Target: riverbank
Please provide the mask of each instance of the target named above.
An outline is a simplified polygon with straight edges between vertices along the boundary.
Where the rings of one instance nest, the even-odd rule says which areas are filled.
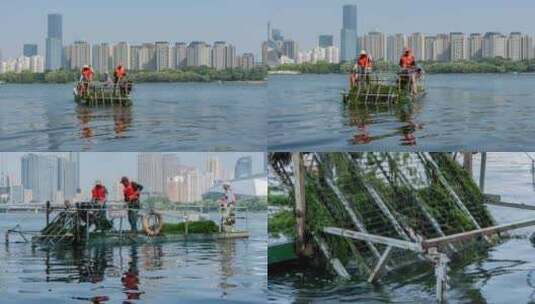
[[[264,67],[259,67],[251,69],[235,69],[217,70],[210,68],[201,67],[199,68],[190,68],[179,70],[145,71],[128,71],[128,78],[137,83],[171,83],[200,82],[204,83],[221,81],[222,82],[260,83],[265,81],[267,76],[267,71]],[[24,71],[20,73],[11,72],[0,74],[0,82],[23,84],[29,84],[36,83],[45,84],[49,83],[54,84],[62,84],[74,82],[79,79],[79,71],[73,70],[61,70],[41,73],[33,73],[28,71]],[[99,79],[101,75],[97,75],[95,79]]]
[[[535,60],[523,61],[513,61],[505,59],[497,58],[495,59],[484,59],[476,61],[441,62],[421,61],[417,63],[429,74],[472,74],[495,73],[530,73],[535,72]],[[286,64],[270,69],[269,74],[277,74],[281,73],[288,74],[347,74],[352,68],[352,63],[346,63],[332,64],[324,62],[317,62],[319,63]],[[395,72],[399,71],[399,67],[395,64],[381,61],[375,63],[374,68],[376,71],[387,72]]]

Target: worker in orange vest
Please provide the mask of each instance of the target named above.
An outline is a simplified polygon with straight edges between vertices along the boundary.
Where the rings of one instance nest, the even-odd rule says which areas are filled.
[[[91,191],[92,202],[95,204],[95,207],[100,209],[98,212],[98,216],[96,220],[96,229],[103,231],[111,229],[112,227],[111,223],[107,220],[106,213],[106,208],[107,196],[108,192],[106,188],[98,179],[95,183],[95,185]]]
[[[402,75],[408,77],[410,84],[411,92],[412,96],[417,94],[417,84],[416,80],[417,72],[417,67],[415,58],[412,53],[411,49],[405,48],[402,55],[400,59],[399,66],[400,66]]]
[[[369,84],[369,74],[371,70],[373,65],[373,61],[371,56],[367,54],[366,50],[362,50],[354,66],[354,71],[352,75],[352,84],[353,86],[357,84],[360,77],[365,77],[366,83]]]
[[[137,232],[137,214],[140,207],[140,203],[139,199],[143,186],[133,181],[129,181],[128,177],[122,177],[121,182],[123,186],[124,201],[126,202],[128,209],[128,218],[132,233],[133,232]]]
[[[89,85],[89,84],[93,79],[94,72],[93,72],[92,68],[88,65],[84,65],[81,70],[81,76],[80,78],[81,86],[79,86],[81,95],[83,95],[87,92]]]
[[[126,72],[123,65],[119,64],[115,69],[114,74],[114,83],[115,85],[114,92],[117,85],[118,83],[119,85],[121,94],[124,95],[125,95],[126,92],[124,84],[120,83],[123,78],[126,77]]]

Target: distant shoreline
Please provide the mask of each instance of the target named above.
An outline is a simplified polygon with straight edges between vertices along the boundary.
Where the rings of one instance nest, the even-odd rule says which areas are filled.
[[[247,83],[256,84],[267,81],[267,69],[263,67],[258,67],[250,69],[235,69],[217,70],[210,68],[201,67],[199,68],[189,68],[181,70],[145,71],[134,71],[128,72],[127,78],[135,83],[203,83],[226,82]],[[41,73],[33,73],[28,71],[24,71],[20,73],[11,72],[0,74],[0,83],[9,84],[64,84],[77,82],[79,78],[79,71],[73,70],[61,70]],[[98,73],[93,79],[102,79]]]
[[[513,61],[501,58],[496,58],[492,59],[483,59],[475,61],[442,62],[420,61],[417,64],[424,69],[427,74],[493,74],[522,73],[531,73],[535,72],[535,59],[523,61]],[[272,75],[280,74],[285,75],[314,74],[347,74],[353,69],[353,62],[336,63],[318,62],[316,63],[288,64],[283,64],[269,70],[267,74]],[[382,61],[374,62],[374,70],[381,72],[395,72],[399,71],[399,66],[394,63]]]

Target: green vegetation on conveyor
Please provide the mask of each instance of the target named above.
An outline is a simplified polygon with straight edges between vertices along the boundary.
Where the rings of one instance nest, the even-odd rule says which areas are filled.
[[[430,163],[423,162],[415,153],[319,153],[321,160],[317,173],[308,171],[305,179],[306,215],[306,237],[311,243],[313,234],[321,236],[328,244],[332,253],[344,263],[356,258],[367,266],[376,263],[376,258],[367,244],[361,241],[349,241],[345,238],[322,233],[324,227],[335,227],[358,231],[348,212],[329,185],[329,179],[333,182],[346,200],[359,221],[363,223],[368,233],[400,239],[417,236],[428,239],[442,236],[435,226],[437,222],[440,229],[445,235],[449,235],[475,229],[470,217],[461,210],[444,185],[440,183],[436,173]],[[481,193],[471,178],[454,159],[445,152],[432,155],[442,174],[481,227],[490,227],[494,223],[483,202]],[[269,218],[269,231],[294,235],[295,223],[293,212],[285,211]],[[368,189],[374,189],[397,222],[401,225],[406,236],[402,235],[381,209]],[[395,263],[405,263],[411,254],[406,251],[393,259]],[[476,242],[468,241],[460,248],[472,248]],[[481,253],[472,252],[467,254],[462,250],[464,257],[480,256]],[[375,245],[381,253],[385,246]],[[429,213],[433,219],[428,218]]]
[[[216,70],[212,68],[202,67],[197,68],[188,68],[180,70],[146,71],[128,71],[128,79],[136,83],[153,82],[203,82],[226,81],[264,81],[267,75],[267,69],[260,67],[248,70],[242,69],[236,69]],[[28,71],[24,71],[20,73],[11,72],[0,74],[0,80],[9,83],[31,84],[32,83],[47,83],[62,84],[75,82],[79,80],[80,76],[80,72],[75,70],[61,70],[57,71],[51,71],[43,73],[33,73]],[[94,79],[98,81],[98,74]]]
[[[187,223],[188,229],[188,233],[201,233],[206,234],[219,232],[218,225],[214,222],[209,220],[207,221],[201,221],[189,222]],[[186,230],[186,225],[185,221],[180,223],[165,223],[162,228],[161,232],[163,235],[170,234],[184,234]]]

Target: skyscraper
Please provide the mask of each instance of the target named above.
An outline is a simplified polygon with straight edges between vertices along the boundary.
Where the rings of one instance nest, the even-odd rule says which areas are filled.
[[[156,42],[155,44],[156,56],[156,70],[160,71],[162,70],[169,69],[171,66],[170,62],[171,60],[171,50],[168,42]]]
[[[45,156],[34,154],[29,154],[22,157],[21,162],[21,174],[22,184],[25,189],[31,190],[32,194],[32,201],[38,202],[53,201],[55,200],[56,194],[59,188],[58,185],[58,161],[56,157],[52,156]]]
[[[216,69],[217,70],[222,70],[226,68],[226,50],[227,44],[223,41],[215,41],[212,50],[212,67]]]
[[[139,153],[137,158],[138,164],[137,168],[138,180],[144,187],[144,192],[146,192],[150,195],[162,195],[164,190],[163,186],[164,182],[163,177],[163,170],[162,166],[163,164],[162,153],[152,152],[150,153]]]
[[[522,60],[529,60],[533,58],[534,58],[533,53],[534,48],[533,39],[531,36],[527,35],[523,35],[522,38]]]
[[[467,50],[466,39],[464,33],[458,32],[453,32],[451,33],[450,34],[450,56],[449,60],[453,62],[456,61],[463,60],[467,58],[466,54]]]
[[[320,35],[318,41],[318,43],[319,47],[324,48],[334,46],[334,42],[333,35]]]
[[[244,178],[248,177],[252,175],[252,157],[250,156],[245,156],[238,159],[235,166],[235,170],[234,177],[235,179]]]
[[[97,44],[93,46],[92,57],[92,65],[94,70],[100,72],[108,72],[111,66],[110,61],[111,50],[108,43],[100,43],[102,44]]]
[[[488,32],[484,35],[483,40],[482,51],[483,57],[487,58],[491,58],[500,57],[505,58],[507,51],[507,37],[497,32]]]
[[[507,58],[516,61],[522,60],[522,34],[519,32],[511,32],[507,40]]]
[[[62,57],[63,46],[62,19],[62,15],[58,14],[48,14],[48,31],[46,41],[46,70],[56,70],[61,68],[63,56]]]
[[[362,49],[366,50],[371,57],[375,60],[384,60],[386,56],[385,42],[385,38],[383,33],[377,31],[373,31],[365,35],[363,41]]]
[[[177,43],[176,43],[173,49],[173,53],[175,57],[175,61],[174,59],[176,69],[181,69],[186,67],[187,65],[187,44],[183,42],[179,42]]]
[[[211,67],[211,47],[204,42],[200,41],[194,41],[189,44],[187,51],[187,67],[199,67],[204,66]]]
[[[451,54],[451,50],[450,36],[447,35],[449,34],[437,34],[433,45],[433,56],[432,60],[435,61],[445,62],[449,61],[451,57],[450,52]]]
[[[115,67],[119,65],[121,65],[126,69],[130,69],[130,50],[129,46],[127,42],[120,42],[113,46],[113,66]]]
[[[387,60],[390,62],[396,63],[398,62],[403,50],[407,45],[407,40],[405,35],[401,33],[399,33],[394,35],[390,35],[387,39]]]
[[[38,48],[37,44],[24,44],[23,47],[23,54],[25,57],[29,57],[36,56],[38,53]]]
[[[84,41],[75,41],[70,50],[71,51],[70,60],[70,69],[79,69],[86,65],[91,64],[91,47],[89,43]]]
[[[468,55],[469,59],[477,59],[482,58],[483,54],[482,53],[483,38],[481,34],[479,33],[472,33],[469,38],[468,45]]]
[[[282,44],[282,55],[287,56],[287,57],[292,59],[295,60],[297,59],[297,55],[299,51],[297,43],[293,40],[287,39],[288,40],[284,40]]]
[[[425,37],[423,33],[414,33],[409,36],[408,41],[408,45],[412,50],[412,52],[414,56],[417,61],[424,60],[425,56]]]
[[[357,5],[343,5],[343,26],[341,30],[341,61],[351,61],[355,59],[357,55],[357,34],[358,36],[357,27]]]

